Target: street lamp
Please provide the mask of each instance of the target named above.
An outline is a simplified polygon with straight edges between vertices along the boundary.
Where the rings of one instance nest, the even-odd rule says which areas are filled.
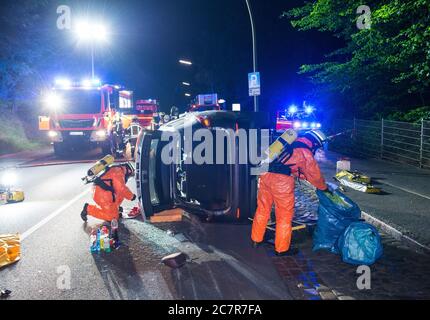
[[[75,33],[77,37],[80,41],[89,42],[91,46],[91,52],[92,74],[92,79],[95,80],[94,59],[95,43],[106,42],[108,37],[108,31],[106,26],[100,23],[91,23],[87,21],[81,21],[77,23],[75,29]]]
[[[191,86],[191,84],[187,82],[183,82],[181,83],[185,86]]]
[[[181,59],[180,61],[179,59],[179,63],[185,65],[191,66],[193,63],[191,61],[187,60],[185,60]]]
[[[189,93],[185,93],[186,98],[187,97],[191,97],[191,94]]]
[[[252,35],[253,51],[253,73],[257,72],[257,51],[256,34],[255,25],[252,13],[252,10],[250,5],[249,0],[246,0],[246,4],[247,6],[251,24]],[[258,97],[254,95],[254,111],[258,113]]]

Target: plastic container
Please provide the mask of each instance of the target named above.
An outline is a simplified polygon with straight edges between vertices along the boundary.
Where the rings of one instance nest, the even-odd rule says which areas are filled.
[[[338,161],[337,160],[336,169],[336,173],[338,173],[345,170],[347,171],[351,171],[351,164],[350,160],[346,159],[342,159]]]
[[[97,232],[96,230],[92,230],[90,237],[90,252],[92,253],[96,253],[97,251]]]
[[[114,244],[114,248],[118,248],[120,244],[119,242],[118,231],[118,221],[115,219],[114,218],[111,222],[111,237],[113,240]]]

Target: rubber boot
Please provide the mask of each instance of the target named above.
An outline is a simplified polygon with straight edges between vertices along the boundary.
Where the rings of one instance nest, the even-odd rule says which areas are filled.
[[[82,211],[80,215],[81,215],[82,220],[85,222],[87,222],[88,218],[87,219],[88,213],[87,211],[88,203],[85,203],[85,204]]]
[[[298,254],[299,252],[300,251],[296,248],[291,248],[287,251],[283,252],[279,252],[275,251],[275,255],[279,257],[286,256],[293,256]]]

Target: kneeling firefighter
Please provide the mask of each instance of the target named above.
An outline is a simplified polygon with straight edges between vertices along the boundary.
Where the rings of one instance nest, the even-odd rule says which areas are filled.
[[[136,200],[136,195],[126,186],[128,179],[134,175],[134,167],[129,163],[113,164],[113,160],[112,163],[107,165],[100,173],[90,179],[85,181],[94,183],[94,189],[93,198],[96,205],[85,204],[80,217],[86,222],[88,214],[98,219],[107,221],[118,220],[120,216],[120,206],[124,199],[132,201]],[[102,159],[101,162],[106,161]]]
[[[323,190],[327,190],[326,182],[314,157],[316,151],[321,148],[327,139],[323,132],[317,130],[307,132],[297,138],[292,144],[285,143],[284,148],[284,152],[270,163],[268,172],[261,175],[257,201],[257,208],[253,222],[251,237],[255,247],[262,242],[265,234],[266,228],[271,213],[273,202],[275,205],[276,223],[275,242],[275,253],[278,255],[291,255],[297,253],[297,249],[290,249],[291,238],[292,234],[292,221],[294,214],[294,210],[295,198],[294,194],[295,184],[295,178],[303,179],[309,182],[318,189]]]

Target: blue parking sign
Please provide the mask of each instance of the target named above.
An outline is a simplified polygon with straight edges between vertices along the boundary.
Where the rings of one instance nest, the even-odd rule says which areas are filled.
[[[249,91],[249,95],[252,96],[258,96],[261,94],[260,77],[260,73],[258,72],[254,72],[256,73],[249,73],[248,75]]]

